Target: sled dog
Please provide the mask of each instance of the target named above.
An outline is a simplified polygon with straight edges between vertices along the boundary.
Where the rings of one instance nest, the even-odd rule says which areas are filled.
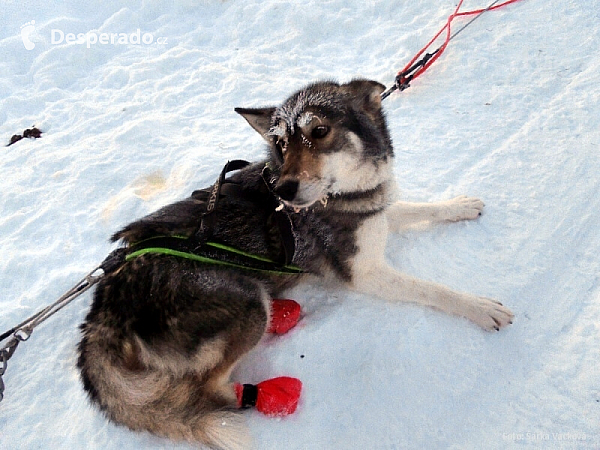
[[[509,325],[513,317],[511,311],[495,300],[456,291],[400,273],[385,262],[384,255],[387,234],[419,222],[449,222],[477,219],[485,205],[479,199],[463,196],[437,203],[410,203],[395,200],[392,143],[379,98],[385,87],[376,81],[357,79],[345,84],[318,81],[293,94],[279,107],[235,109],[267,141],[269,151],[265,160],[240,169],[226,180],[239,188],[232,194],[226,193],[216,202],[209,198],[215,210],[210,239],[248,254],[300,268],[303,273],[287,274],[202,262],[169,254],[148,253],[129,260],[101,280],[95,291],[92,305],[83,325],[78,361],[82,382],[91,400],[114,422],[169,438],[195,441],[215,448],[236,449],[249,447],[248,434],[243,425],[230,375],[238,359],[257,344],[270,324],[270,300],[308,276],[317,276],[356,291],[393,302],[413,302],[466,318],[490,332]],[[126,247],[159,236],[189,237],[196,233],[207,202],[193,195],[126,226],[111,238]],[[274,212],[283,213],[293,242],[293,255],[288,255],[280,220],[274,220]]]

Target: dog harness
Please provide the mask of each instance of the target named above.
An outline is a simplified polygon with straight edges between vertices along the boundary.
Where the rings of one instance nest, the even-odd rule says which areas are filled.
[[[227,163],[212,187],[192,192],[192,198],[205,202],[207,210],[201,215],[199,228],[190,237],[173,235],[153,237],[113,251],[102,263],[101,268],[107,273],[115,271],[125,263],[143,255],[156,254],[175,256],[210,265],[231,267],[282,275],[303,273],[302,269],[291,264],[295,251],[295,240],[290,218],[282,208],[277,208],[279,201],[273,189],[276,180],[267,162],[263,169],[261,175],[267,187],[269,197],[266,200],[273,204],[274,218],[279,230],[284,258],[278,262],[262,256],[251,254],[227,245],[210,240],[217,220],[216,214],[217,204],[222,196],[241,196],[241,185],[224,179],[227,173],[244,168],[251,163],[241,160],[234,160]]]
[[[241,185],[230,181],[225,181],[225,176],[228,172],[241,169],[249,165],[247,161],[235,160],[226,164],[213,187],[193,192],[193,198],[206,202],[206,209],[200,218],[200,225],[197,230],[191,237],[174,236],[158,236],[115,250],[108,255],[102,263],[56,301],[9,330],[0,335],[0,343],[10,337],[12,338],[0,347],[0,402],[3,398],[5,386],[3,379],[8,361],[13,355],[19,343],[28,340],[35,328],[96,284],[104,277],[117,270],[125,263],[145,254],[160,254],[180,257],[210,265],[233,267],[282,275],[301,274],[302,269],[291,264],[295,249],[295,240],[291,220],[283,208],[279,208],[279,200],[273,190],[276,179],[267,163],[263,169],[261,175],[267,187],[268,197],[264,200],[272,203],[274,217],[279,229],[284,257],[284,261],[277,262],[261,256],[251,254],[210,240],[216,221],[216,207],[222,195],[241,195]],[[276,383],[257,384],[257,400],[251,400],[251,389],[247,394],[244,401],[246,407],[256,402],[256,408],[266,413],[279,415],[291,413],[295,408],[302,384],[296,379],[283,380],[283,384],[275,378]],[[269,403],[273,389],[281,391],[283,386],[291,392],[285,396],[287,401],[280,401],[279,410]],[[289,323],[277,327],[273,332],[280,333],[289,328]],[[286,309],[286,320],[293,318]],[[299,310],[292,316],[297,319]]]

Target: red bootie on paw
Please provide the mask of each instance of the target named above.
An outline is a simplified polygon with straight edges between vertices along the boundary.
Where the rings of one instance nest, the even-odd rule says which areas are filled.
[[[282,416],[291,414],[296,411],[302,387],[301,381],[295,378],[287,377],[279,377],[263,381],[256,385],[235,383],[235,389],[238,400],[238,407],[242,408],[255,407],[259,411],[268,416]]]
[[[299,304],[293,300],[285,299],[273,299],[271,305],[272,312],[270,325],[267,331],[268,333],[281,334],[285,334],[298,323],[300,316],[301,308]]]

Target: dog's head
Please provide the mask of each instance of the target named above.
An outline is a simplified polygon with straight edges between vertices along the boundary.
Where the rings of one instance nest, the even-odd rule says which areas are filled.
[[[259,108],[236,108],[236,112],[240,113],[248,122],[270,145],[272,158],[279,168],[279,177],[275,191],[289,206],[306,207],[330,195],[368,191],[377,187],[389,177],[388,163],[393,155],[391,142],[381,107],[381,94],[386,87],[375,81],[358,79],[342,85],[332,82],[320,82],[312,84],[294,94],[279,107]]]

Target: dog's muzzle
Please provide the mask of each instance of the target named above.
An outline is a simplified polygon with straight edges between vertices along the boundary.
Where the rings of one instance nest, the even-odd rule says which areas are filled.
[[[274,190],[277,195],[283,200],[287,202],[291,202],[295,199],[298,192],[299,183],[297,180],[289,179],[277,185]]]

